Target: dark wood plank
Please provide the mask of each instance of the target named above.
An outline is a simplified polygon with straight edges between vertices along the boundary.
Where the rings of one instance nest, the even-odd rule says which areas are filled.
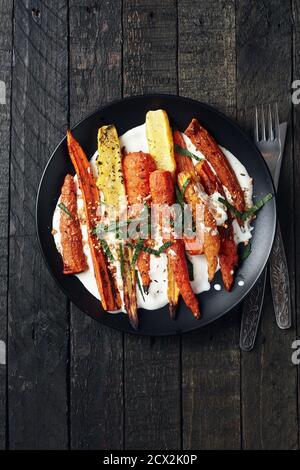
[[[63,135],[67,124],[67,105],[68,101],[67,78],[67,1],[53,1],[50,6],[43,2],[37,2],[21,0],[15,3],[14,55],[12,110],[12,125],[10,233],[9,287],[10,299],[8,322],[9,331],[8,354],[9,426],[9,447],[13,449],[33,449],[66,448],[68,444],[67,388],[68,334],[68,318],[65,299],[48,273],[39,251],[35,229],[35,199],[41,174],[53,148]]]
[[[255,350],[251,353],[242,353],[242,399],[243,447],[247,449],[292,449],[298,446],[296,381],[298,372],[291,362],[292,344],[295,334],[295,328],[285,331],[278,330],[275,321],[270,291],[268,285],[262,315],[262,320]],[[237,31],[237,104],[239,121],[250,133],[252,124],[255,104],[278,101],[281,120],[288,120],[291,128],[291,100],[290,95],[292,52],[291,22],[292,18],[290,2],[278,2],[274,0],[266,2],[250,2],[242,0],[237,3],[236,27]],[[293,166],[291,132],[289,132],[285,151],[279,191],[278,204],[279,213],[289,266],[292,293],[294,298],[294,239],[293,230],[294,226],[293,213]]]
[[[123,334],[103,327],[85,315],[72,305],[71,312],[71,449],[120,449],[123,445]],[[113,99],[120,98],[122,91],[122,45],[121,0],[103,2],[71,0],[69,16],[70,26],[70,120],[73,125],[91,111]]]
[[[130,449],[173,449],[180,448],[181,441],[180,418],[180,338],[141,338],[125,335],[125,448]],[[123,58],[124,68],[124,94],[129,95],[150,92],[165,92],[176,93],[177,89],[176,60],[176,27],[177,17],[175,0],[166,0],[162,2],[157,0],[129,1],[125,0],[123,10],[124,50]]]
[[[10,141],[11,99],[11,77],[12,55],[12,47],[13,37],[12,33],[13,15],[13,4],[8,0],[0,2],[0,15],[1,19],[0,28],[0,140],[1,144],[0,151],[0,257],[1,261],[0,268],[0,449],[4,449],[6,445],[6,356],[7,322],[8,278],[7,274],[8,264],[8,219],[9,209],[8,205],[9,195],[9,163]]]
[[[182,346],[183,400],[183,448],[188,449],[232,449],[240,447],[240,353],[238,347],[238,335],[239,323],[236,314],[231,313],[224,319],[198,332],[184,336]],[[178,53],[179,75],[179,86],[180,94],[198,99],[213,105],[234,117],[236,106],[235,18],[235,0],[225,1],[209,2],[209,9],[205,2],[194,2],[190,0],[182,0],[178,5],[179,44]]]
[[[300,250],[300,245],[299,241],[300,237],[300,216],[299,211],[300,189],[300,161],[299,157],[300,153],[300,137],[299,133],[300,113],[300,103],[293,105],[293,138],[294,160],[294,214],[295,234],[294,238],[295,244],[295,297],[296,317],[297,337],[299,340],[300,334],[300,293],[299,289],[300,285],[300,272],[298,260],[299,260]],[[293,12],[293,71],[292,80],[299,80],[300,76],[300,0],[295,0],[292,2]],[[300,382],[299,365],[298,367],[298,385],[297,389],[298,395],[298,446],[300,449]],[[299,92],[297,96],[299,99]]]

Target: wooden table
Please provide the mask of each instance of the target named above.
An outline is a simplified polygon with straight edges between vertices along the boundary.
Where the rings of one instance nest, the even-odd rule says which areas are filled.
[[[299,383],[297,367],[291,361],[292,343],[297,336],[296,319],[300,312],[299,256],[300,218],[298,210],[300,194],[300,106],[293,106],[291,100],[291,82],[300,78],[300,0],[260,0],[110,0],[0,0],[0,7],[0,304],[0,447],[15,449],[241,449],[294,449],[299,447]],[[254,105],[278,101],[281,121],[288,120],[289,126],[278,200],[279,212],[290,270],[294,319],[292,329],[280,332],[275,323],[270,291],[268,286],[255,351],[243,354],[239,348],[240,310],[195,333],[177,337],[151,339],[126,335],[103,327],[79,311],[58,289],[47,270],[38,247],[35,225],[35,199],[40,178],[49,156],[67,128],[103,104],[122,97],[151,92],[163,92],[192,97],[214,105],[236,120],[250,133]]]

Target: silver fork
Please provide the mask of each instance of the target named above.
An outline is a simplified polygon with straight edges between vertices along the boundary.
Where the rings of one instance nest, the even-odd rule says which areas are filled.
[[[273,302],[276,320],[278,326],[283,329],[291,327],[291,313],[290,292],[288,270],[281,234],[279,223],[278,222],[274,243],[270,257],[270,277]],[[259,114],[256,106],[254,122],[254,140],[268,166],[273,179],[276,190],[277,190],[281,166],[283,145],[281,139],[281,128],[279,123],[278,108],[276,103],[273,116],[270,104],[268,107],[267,120],[267,131],[266,129],[265,114],[263,106],[261,109],[261,121],[259,124]],[[266,281],[267,267],[266,267],[257,282],[244,302],[240,335],[240,345],[241,349],[249,351],[253,348],[260,318],[263,301]],[[284,129],[286,132],[286,123]]]

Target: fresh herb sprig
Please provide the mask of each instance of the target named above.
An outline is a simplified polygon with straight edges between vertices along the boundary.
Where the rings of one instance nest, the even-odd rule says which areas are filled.
[[[218,198],[218,201],[222,203],[231,211],[234,216],[243,221],[245,221],[250,217],[260,210],[267,202],[273,198],[273,194],[269,193],[268,194],[258,201],[250,208],[243,212],[238,211],[233,205],[223,198],[221,197]]]
[[[133,255],[132,260],[132,264],[135,264],[137,260],[139,253],[142,251],[152,254],[156,256],[160,256],[163,253],[172,245],[172,241],[168,241],[164,243],[158,249],[154,249],[150,247],[144,246],[144,240],[139,240],[135,246]]]
[[[124,274],[124,256],[122,244],[120,244],[120,267],[122,278]]]
[[[145,299],[143,289],[141,285],[139,277],[138,272],[139,271],[135,270],[135,274],[137,282],[138,287],[142,297],[142,298],[145,303]]]
[[[74,220],[74,218],[70,211],[68,209],[65,205],[66,204],[60,203],[59,202],[58,206],[61,210],[67,214],[70,218]]]
[[[182,197],[184,197],[186,189],[189,184],[191,180],[191,178],[187,178],[182,187],[181,191]]]
[[[101,239],[99,240],[103,249],[103,250],[108,258],[113,262],[114,261],[114,257],[110,249],[106,240],[105,239]]]
[[[251,253],[252,249],[251,244],[249,241],[247,245],[244,245],[241,255],[241,260],[243,260],[243,261],[248,258],[248,257]]]
[[[190,260],[186,254],[187,269],[188,268],[189,279],[190,281],[194,281],[194,273],[193,264]]]
[[[182,196],[182,193],[179,188],[177,184],[175,184],[175,190],[176,200],[178,203],[182,208],[183,210],[184,204],[184,200]]]
[[[184,148],[177,144],[175,144],[174,147],[174,151],[179,154],[183,156],[186,156],[190,158],[190,159],[194,159],[197,161],[203,161],[204,159],[196,155],[191,152],[186,148]]]

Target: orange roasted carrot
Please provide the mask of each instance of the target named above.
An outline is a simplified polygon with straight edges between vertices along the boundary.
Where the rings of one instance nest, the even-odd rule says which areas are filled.
[[[183,298],[185,303],[191,310],[196,319],[200,318],[200,313],[199,304],[197,299],[193,291],[190,283],[184,245],[182,240],[176,240],[167,250],[167,254],[175,279],[177,285]]]
[[[196,318],[200,318],[200,311],[198,301],[193,291],[190,283],[184,245],[182,240],[174,240],[171,246],[167,248],[166,253],[178,288],[187,306],[192,310],[193,314]],[[174,191],[174,182],[172,174],[168,171],[156,170],[150,176],[150,187],[152,203],[161,205],[164,204],[171,205],[175,202]],[[168,240],[173,238],[171,233]]]
[[[174,153],[176,164],[176,175],[181,172],[185,171],[191,174],[194,178],[196,177],[196,173],[195,168],[193,162],[188,156],[180,154],[181,153],[176,152],[176,146],[178,146],[182,148],[186,148],[186,144],[182,135],[179,131],[175,130],[173,134],[174,146],[175,148]]]
[[[231,217],[229,216],[224,226],[219,226],[218,229],[220,236],[220,245],[219,258],[220,268],[224,285],[227,290],[230,291],[232,287],[234,279],[234,272],[238,264],[238,256],[237,245],[234,240],[234,234]],[[210,195],[217,191],[224,197],[224,194],[222,186],[218,177],[211,169],[208,163],[202,164],[202,162],[196,166],[196,170],[200,177],[200,179],[208,195]]]
[[[225,198],[224,190],[221,182],[217,175],[213,172],[209,164],[206,160],[202,160],[204,161],[198,163],[195,168],[198,175],[200,179],[200,181],[204,188],[207,194],[212,194],[216,192],[220,193]]]
[[[69,173],[65,178],[61,191],[60,204],[61,211],[59,229],[61,236],[61,254],[64,266],[63,274],[74,274],[82,272],[87,269],[87,262],[83,250],[82,235],[77,212],[77,197],[74,179]]]
[[[230,164],[214,139],[205,128],[202,127],[196,119],[193,119],[186,130],[185,133],[191,140],[195,146],[206,158],[212,166],[217,174],[221,182],[228,190],[232,198],[232,203],[237,210],[244,213],[245,207],[244,195],[236,176]]]
[[[194,165],[191,159],[187,156],[177,152],[176,149],[176,145],[182,148],[186,148],[186,144],[184,139],[180,131],[176,130],[173,132],[174,148],[174,153],[176,164],[176,177],[181,172],[187,171],[196,181],[198,178],[197,173],[195,169]],[[184,242],[186,251],[191,255],[203,254],[203,243],[195,237],[191,238],[184,237]]]
[[[132,152],[124,156],[122,161],[123,167],[123,173],[127,197],[129,205],[145,203],[149,197],[150,193],[149,180],[150,175],[156,168],[155,162],[151,155],[143,152]],[[150,269],[150,255],[148,252],[142,251],[138,254],[137,265],[142,281],[143,290],[147,295],[151,281],[149,273]]]
[[[203,250],[208,262],[208,272],[209,280],[213,279],[218,263],[218,256],[220,245],[219,232],[218,234],[216,222],[209,207],[208,201],[208,197],[199,181],[194,181],[191,174],[187,172],[180,172],[178,175],[178,182],[181,192],[185,186],[184,197],[185,201],[189,204],[192,210],[193,218],[198,226],[197,230],[198,237],[201,241],[203,238]]]
[[[98,221],[97,213],[97,209],[99,202],[99,192],[94,179],[90,164],[82,148],[73,136],[69,129],[67,132],[67,139],[69,154],[75,169],[77,175],[80,188],[82,192],[88,232],[88,238],[93,264],[95,276],[102,304],[105,310],[113,311],[121,308],[121,300],[119,292],[116,287],[112,275],[107,266],[105,256],[99,241],[92,231]]]
[[[230,291],[232,287],[234,279],[234,273],[236,268],[238,264],[238,257],[237,246],[234,240],[234,233],[231,219],[226,221],[226,226],[220,226],[219,230],[221,242],[219,254],[219,258],[220,268],[224,285],[227,290]]]
[[[156,169],[156,165],[151,155],[143,152],[133,152],[123,156],[123,170],[126,192],[129,205],[133,204],[144,203],[149,195],[150,191],[149,184],[149,175]]]

